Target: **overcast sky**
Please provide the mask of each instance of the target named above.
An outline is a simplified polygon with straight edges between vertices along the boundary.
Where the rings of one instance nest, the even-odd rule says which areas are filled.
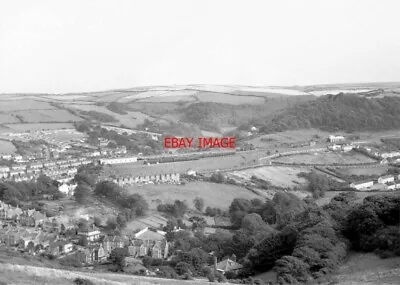
[[[232,0],[140,0],[80,0],[76,1],[38,0],[0,0],[0,92],[67,92],[88,91],[151,85],[197,84],[274,85],[302,85],[326,83],[384,81],[400,81],[400,1],[396,0],[336,0],[330,1],[314,0],[272,1]]]

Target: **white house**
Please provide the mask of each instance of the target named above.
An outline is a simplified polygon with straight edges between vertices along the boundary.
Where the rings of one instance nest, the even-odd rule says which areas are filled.
[[[334,143],[341,142],[345,140],[346,139],[342,136],[340,136],[330,135],[328,139],[330,141],[328,142]]]
[[[344,152],[348,152],[352,150],[353,148],[353,146],[351,145],[343,145],[342,148],[343,153]]]
[[[387,184],[385,183],[393,182],[394,180],[394,176],[392,175],[388,175],[384,176],[378,178],[378,183]]]
[[[396,190],[396,186],[397,184],[395,182],[391,182],[387,184],[387,190]]]
[[[355,188],[357,190],[366,190],[373,186],[374,185],[374,181],[372,180],[366,180],[364,181],[354,182],[349,185],[351,188]]]
[[[329,144],[328,149],[332,151],[337,151],[341,149],[341,146],[340,145],[332,144],[334,145],[330,145]]]
[[[187,175],[192,176],[196,176],[196,171],[192,169],[188,169],[186,173]]]

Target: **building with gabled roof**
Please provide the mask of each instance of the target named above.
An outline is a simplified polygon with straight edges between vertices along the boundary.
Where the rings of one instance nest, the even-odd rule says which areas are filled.
[[[243,266],[235,261],[229,258],[227,258],[216,264],[215,265],[215,269],[223,274],[227,273],[228,272],[233,272],[237,273],[239,271],[243,268]]]

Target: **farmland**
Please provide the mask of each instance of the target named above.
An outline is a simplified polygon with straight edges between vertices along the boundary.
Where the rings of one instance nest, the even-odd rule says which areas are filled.
[[[234,198],[241,198],[250,199],[259,198],[259,196],[248,190],[242,187],[233,185],[210,183],[212,182],[192,182],[184,185],[173,185],[163,184],[155,185],[149,184],[141,186],[130,186],[126,188],[129,194],[137,193],[143,196],[148,202],[151,209],[156,209],[159,202],[166,203],[173,203],[175,199],[182,200],[187,200],[189,207],[194,208],[192,201],[195,197],[200,197],[204,199],[206,206],[217,207],[226,210],[229,206]]]
[[[255,105],[264,104],[265,102],[264,98],[260,97],[252,96],[243,96],[227,94],[218,94],[210,92],[200,92],[195,95],[198,100],[202,102],[208,102],[221,103],[230,102],[230,104],[235,105],[248,104]]]
[[[13,113],[24,122],[32,123],[43,122],[71,122],[82,121],[82,118],[76,116],[65,110],[59,110],[53,109],[55,110],[24,110],[14,111]]]
[[[276,161],[280,162],[289,163],[302,164],[300,163],[309,164],[332,164],[336,163],[339,164],[362,163],[370,163],[376,161],[357,152],[342,153],[325,152],[327,153],[303,154],[277,158]]]
[[[252,176],[256,176],[256,177],[269,182],[274,186],[287,187],[289,188],[306,183],[306,180],[297,176],[300,172],[306,172],[309,170],[300,168],[280,167],[275,167],[267,166],[265,167],[257,168],[240,171],[236,171],[229,173],[229,176],[233,176],[233,177],[241,179],[250,180]]]
[[[74,128],[73,124],[71,123],[20,123],[16,124],[7,124],[3,125],[7,128],[0,129],[0,132],[6,133],[9,132],[23,132],[34,131],[47,130],[51,130],[67,128]]]
[[[347,175],[349,176],[354,175],[360,176],[365,175],[365,176],[370,175],[382,175],[386,173],[389,168],[385,166],[380,166],[382,167],[364,168],[339,168],[334,171],[338,173],[338,174]]]
[[[88,112],[93,111],[108,115],[114,117],[117,121],[109,123],[118,126],[122,124],[126,126],[131,128],[135,128],[138,124],[142,124],[145,119],[153,119],[146,115],[141,112],[129,112],[125,115],[120,114],[113,112],[109,110],[104,106],[100,106],[92,104],[65,104],[64,106],[71,109],[78,111],[84,111]]]

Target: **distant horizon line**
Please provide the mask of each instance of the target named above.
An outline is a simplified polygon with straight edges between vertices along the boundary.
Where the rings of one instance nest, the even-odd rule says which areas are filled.
[[[99,90],[87,91],[60,92],[8,92],[0,93],[0,96],[5,95],[65,95],[84,94],[88,94],[104,92],[113,92],[132,91],[136,91],[133,89],[148,88],[154,88],[183,87],[190,88],[191,86],[195,87],[196,86],[200,87],[205,86],[235,87],[263,88],[296,88],[317,87],[321,87],[325,86],[330,87],[344,85],[353,85],[351,87],[357,87],[357,85],[364,85],[387,84],[400,84],[400,81],[369,81],[367,82],[351,82],[329,83],[308,84],[300,85],[253,85],[231,84],[210,84],[204,83],[182,84],[174,84],[148,85],[134,86],[123,88],[116,88]]]

